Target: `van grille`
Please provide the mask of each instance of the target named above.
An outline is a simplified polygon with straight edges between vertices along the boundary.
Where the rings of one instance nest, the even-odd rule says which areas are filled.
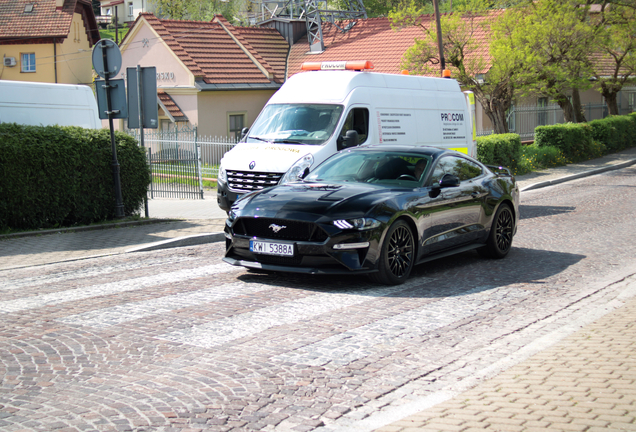
[[[228,170],[227,173],[229,186],[231,191],[249,192],[259,190],[273,186],[275,186],[280,180],[283,174],[279,173],[254,172],[250,171],[234,171]]]
[[[325,241],[328,237],[327,233],[314,223],[283,219],[267,218],[239,218],[238,223],[234,226],[233,230],[235,234],[268,239],[321,242]],[[269,226],[276,225],[284,228],[276,232]]]

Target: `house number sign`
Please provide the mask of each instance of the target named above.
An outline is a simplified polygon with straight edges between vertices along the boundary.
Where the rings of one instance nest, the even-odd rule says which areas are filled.
[[[174,72],[157,72],[156,76],[157,78],[157,80],[173,80],[174,78]]]

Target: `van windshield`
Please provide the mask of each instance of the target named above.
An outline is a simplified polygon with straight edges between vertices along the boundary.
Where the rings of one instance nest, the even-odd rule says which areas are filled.
[[[265,107],[250,130],[245,142],[258,142],[320,145],[326,142],[333,134],[343,111],[343,105],[311,104],[272,104]]]

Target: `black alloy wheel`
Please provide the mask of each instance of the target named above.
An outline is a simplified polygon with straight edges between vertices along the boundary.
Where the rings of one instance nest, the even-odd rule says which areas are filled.
[[[505,257],[511,249],[514,230],[514,217],[510,206],[506,204],[501,204],[494,216],[490,232],[486,246],[478,251],[488,257],[500,259]]]
[[[388,285],[395,285],[403,283],[409,276],[414,265],[415,257],[415,243],[413,234],[407,223],[401,220],[397,220],[389,229],[382,247],[378,269],[378,273],[371,274],[371,278],[376,282]]]

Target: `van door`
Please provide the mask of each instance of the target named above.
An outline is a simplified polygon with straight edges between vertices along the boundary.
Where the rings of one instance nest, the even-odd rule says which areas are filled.
[[[366,143],[369,136],[369,108],[365,106],[351,106],[347,114],[343,126],[340,131],[337,141],[337,150],[339,151],[345,148],[343,144],[347,131],[354,130],[358,133],[358,145]]]

